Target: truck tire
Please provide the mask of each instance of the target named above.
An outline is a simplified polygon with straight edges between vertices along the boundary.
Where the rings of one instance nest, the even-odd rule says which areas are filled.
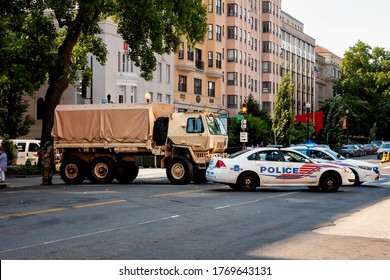
[[[62,180],[67,184],[72,185],[76,184],[80,184],[85,180],[86,174],[86,168],[85,164],[81,159],[74,157],[69,157],[71,158],[66,158],[62,161],[60,169],[60,175]]]
[[[330,173],[326,173],[321,177],[320,182],[320,186],[322,191],[327,192],[336,192],[338,189],[341,183],[339,178],[338,178],[337,174]]]
[[[188,184],[193,180],[194,174],[194,169],[192,164],[190,160],[184,157],[180,156],[173,158],[168,165],[166,170],[167,176],[169,180],[172,184],[181,185]]]
[[[92,161],[91,165],[90,176],[90,180],[94,183],[107,184],[112,182],[114,178],[114,164],[111,158],[107,157],[97,157]]]
[[[136,179],[138,175],[139,171],[139,167],[134,164],[134,163],[126,161],[122,162],[120,162],[116,164],[115,177],[120,183],[125,184],[130,183]]]
[[[169,118],[167,117],[161,117],[157,118],[154,124],[153,133],[153,138],[157,146],[160,146],[165,144],[167,139],[168,131]]]

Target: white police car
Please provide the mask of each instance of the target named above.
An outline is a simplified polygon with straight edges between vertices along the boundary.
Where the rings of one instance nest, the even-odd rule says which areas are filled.
[[[364,182],[369,181],[374,181],[379,179],[380,175],[378,167],[379,166],[359,160],[346,159],[341,155],[329,149],[308,145],[306,146],[296,146],[291,148],[300,152],[306,155],[314,160],[318,162],[331,162],[343,166],[350,168],[354,172],[355,176],[355,185],[359,185]]]
[[[351,169],[330,163],[320,163],[316,162],[299,152],[288,148],[256,148],[249,150],[244,150],[231,155],[226,158],[217,157],[212,159],[206,171],[206,178],[211,181],[226,184],[236,190],[253,191],[259,186],[307,186],[313,189],[321,189],[327,192],[337,191],[340,185],[353,185],[355,177]]]

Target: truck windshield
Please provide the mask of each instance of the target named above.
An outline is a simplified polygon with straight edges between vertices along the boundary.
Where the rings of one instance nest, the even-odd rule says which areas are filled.
[[[220,118],[215,117],[212,115],[208,115],[207,114],[206,119],[210,134],[215,135],[227,135],[227,133],[223,124]]]

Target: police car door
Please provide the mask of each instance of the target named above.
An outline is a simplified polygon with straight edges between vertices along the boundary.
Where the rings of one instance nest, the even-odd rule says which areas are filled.
[[[300,185],[312,185],[316,183],[318,174],[318,168],[316,164],[311,162],[310,160],[303,156],[299,153],[294,151],[281,151],[284,162],[284,166],[283,171],[285,180],[285,184]]]
[[[259,176],[261,181],[260,184],[275,185],[279,185],[284,183],[284,178],[280,175],[283,169],[284,163],[281,158],[278,150],[266,150],[264,151],[259,151],[257,154],[257,161],[256,159],[257,171],[259,172]]]

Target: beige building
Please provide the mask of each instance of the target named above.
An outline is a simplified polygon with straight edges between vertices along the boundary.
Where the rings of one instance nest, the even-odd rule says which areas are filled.
[[[317,97],[316,110],[319,110],[326,100],[330,99],[334,96],[334,92],[333,88],[339,79],[340,77],[340,72],[339,70],[341,65],[342,59],[330,51],[316,44],[315,51],[317,56],[316,61],[318,69],[320,73],[320,77],[316,79],[316,93]]]

